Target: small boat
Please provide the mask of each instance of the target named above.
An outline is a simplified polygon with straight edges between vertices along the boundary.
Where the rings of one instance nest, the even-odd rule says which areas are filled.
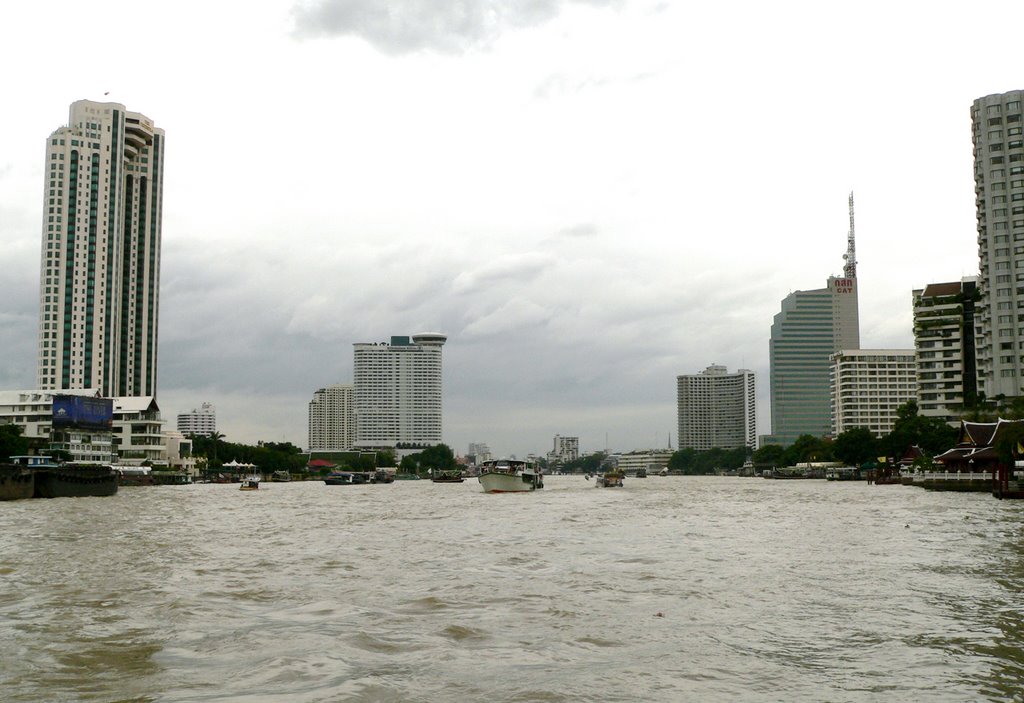
[[[431,479],[433,483],[462,483],[464,480],[461,470],[455,470],[438,470],[433,473]]]
[[[365,484],[367,481],[365,474],[357,472],[351,472],[333,471],[324,478],[325,485],[350,485]]]
[[[503,460],[486,461],[480,466],[481,471],[478,479],[486,493],[516,492],[532,491],[543,487],[543,476],[530,462],[519,460]]]
[[[241,481],[240,490],[245,491],[253,491],[259,489],[260,477],[255,475],[244,477]]]
[[[595,483],[595,487],[623,487],[623,482],[624,474],[617,470],[611,470],[599,475]]]
[[[273,472],[270,480],[273,482],[291,482],[291,475],[289,471],[285,470],[279,470]]]
[[[636,470],[635,477],[638,478],[647,478],[647,469],[642,467]]]

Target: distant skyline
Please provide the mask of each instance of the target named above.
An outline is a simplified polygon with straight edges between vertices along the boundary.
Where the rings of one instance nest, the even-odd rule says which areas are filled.
[[[317,388],[352,381],[352,344],[423,332],[444,332],[444,440],[461,454],[470,442],[486,442],[496,456],[547,452],[555,434],[578,437],[583,451],[676,446],[676,377],[719,364],[757,373],[758,434],[769,432],[768,341],[773,316],[785,296],[842,273],[849,191],[856,191],[861,347],[912,347],[912,289],[978,273],[970,109],[976,98],[1022,88],[1018,41],[993,41],[991,22],[1015,27],[1024,17],[1020,3],[827,5],[809,2],[699,4],[620,0],[516,0],[486,4],[347,0],[149,4],[101,0],[23,5],[0,28],[0,58],[10,67],[0,133],[0,389],[34,388],[46,140],[77,99],[119,102],[152,118],[166,133],[158,403],[170,429],[177,414],[210,401],[229,442],[286,441],[305,446],[308,402]],[[82,43],[85,27],[130,40]]]

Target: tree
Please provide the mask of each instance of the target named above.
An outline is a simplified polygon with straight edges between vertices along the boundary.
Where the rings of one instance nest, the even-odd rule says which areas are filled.
[[[793,466],[799,463],[829,461],[832,457],[831,441],[805,434],[798,437],[796,441],[785,450],[783,457],[785,466]]]
[[[13,456],[25,455],[28,450],[28,440],[22,436],[23,432],[21,427],[12,423],[0,425],[0,461],[7,461]]]
[[[838,435],[832,444],[833,454],[836,459],[849,466],[859,466],[879,456],[878,441],[871,431],[865,428],[853,428]]]
[[[883,439],[879,447],[889,456],[899,458],[912,446],[919,446],[926,453],[932,455],[938,454],[948,449],[955,444],[958,431],[939,419],[919,415],[916,401],[911,400],[897,409],[897,417],[892,432]]]
[[[778,445],[769,444],[761,447],[753,452],[752,460],[755,465],[762,468],[777,467],[782,464],[785,451],[785,447]]]

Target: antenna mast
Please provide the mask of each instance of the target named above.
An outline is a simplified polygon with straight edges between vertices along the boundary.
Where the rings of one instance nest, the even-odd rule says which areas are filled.
[[[848,249],[843,258],[845,262],[843,271],[846,278],[856,278],[855,234],[854,217],[854,196],[852,190],[848,198],[849,214]]]

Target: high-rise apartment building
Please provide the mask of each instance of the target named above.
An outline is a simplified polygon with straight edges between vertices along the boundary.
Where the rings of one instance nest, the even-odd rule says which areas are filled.
[[[965,277],[959,282],[934,283],[913,291],[913,311],[917,372],[917,402],[919,414],[958,424],[965,405],[973,405],[977,399],[977,384],[975,346],[975,306],[979,295],[976,277]]]
[[[971,109],[980,275],[979,282],[980,297],[975,320],[978,392],[988,398],[1021,396],[1024,383],[1024,267],[1024,229],[1024,91],[1018,90],[976,99]]]
[[[771,329],[769,355],[772,434],[761,439],[763,444],[792,444],[800,435],[825,436],[831,432],[831,412],[829,379],[831,355],[839,350],[859,349],[859,316],[854,233],[853,193],[849,198],[850,227],[843,276],[830,276],[825,288],[806,291],[794,291],[782,301],[780,313],[776,314]]]
[[[548,453],[546,458],[549,466],[561,465],[575,460],[579,458],[579,438],[575,436],[562,436],[556,434],[553,439],[553,447],[552,451]]]
[[[746,368],[730,374],[725,366],[711,365],[699,374],[677,376],[677,411],[679,448],[705,451],[714,448],[728,449],[742,447],[756,448],[756,390],[754,373]]]
[[[186,413],[178,413],[176,424],[178,432],[185,436],[193,435],[210,437],[217,432],[216,413],[215,406],[205,401],[199,409],[193,409]]]
[[[354,344],[354,389],[353,402],[356,419],[355,447],[368,449],[394,447],[400,444],[412,447],[432,446],[442,442],[442,348],[448,338],[443,334],[426,333],[411,336],[392,336],[390,343]]]
[[[157,387],[157,341],[164,151],[164,134],[147,116],[125,110],[124,105],[83,100],[71,104],[69,124],[54,131],[47,141],[44,188],[37,377],[37,387],[43,390],[95,388],[104,396],[155,396]]]
[[[914,350],[886,349],[840,350],[832,355],[830,375],[832,418],[831,433],[836,436],[848,430],[857,428],[868,429],[878,437],[889,434],[893,428],[899,407],[916,398],[916,366]]]
[[[352,449],[355,443],[356,431],[356,422],[353,404],[354,386],[350,384],[336,384],[317,390],[309,404],[308,423],[308,450],[340,451]]]

